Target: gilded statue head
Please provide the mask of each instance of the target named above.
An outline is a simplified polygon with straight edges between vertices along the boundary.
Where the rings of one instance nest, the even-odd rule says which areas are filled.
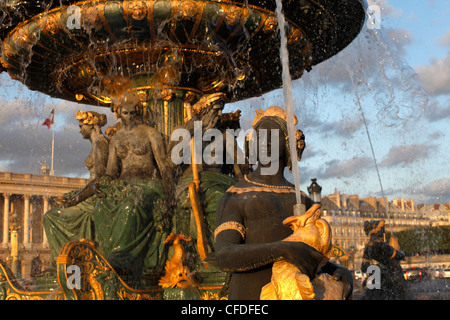
[[[100,132],[102,127],[107,124],[107,117],[105,114],[101,114],[94,111],[84,111],[80,110],[75,113],[76,118],[79,122],[80,132],[84,139],[89,139],[90,134],[92,130],[96,130]]]
[[[280,137],[280,145],[279,143],[280,151],[280,157],[283,157],[290,172],[292,168],[291,157],[289,142],[289,138],[285,111],[281,107],[275,106],[271,106],[264,111],[260,109],[256,111],[257,114],[252,123],[252,127],[255,129],[258,139],[260,139],[259,134],[259,129],[279,129]],[[305,148],[305,137],[302,131],[297,129],[295,132],[297,161],[301,161],[302,154]],[[298,119],[294,116],[294,125],[298,124]],[[248,138],[246,144],[246,152],[248,155]]]

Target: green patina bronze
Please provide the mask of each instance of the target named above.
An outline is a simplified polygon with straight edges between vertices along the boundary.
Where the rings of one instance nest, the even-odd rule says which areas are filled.
[[[142,123],[154,127],[168,140],[173,129],[185,123],[189,108],[204,96],[222,92],[227,98],[221,103],[237,101],[263,94],[281,86],[280,41],[274,1],[258,0],[214,1],[210,0],[128,1],[21,0],[2,2],[3,23],[0,27],[0,72],[7,71],[13,79],[19,80],[29,88],[56,98],[115,109],[122,104],[125,94],[132,93],[140,103]],[[59,287],[50,298],[71,299],[162,299],[221,298],[225,292],[220,292],[226,281],[226,274],[214,266],[216,210],[218,202],[227,189],[236,183],[236,179],[226,174],[205,170],[201,172],[199,189],[209,256],[202,264],[196,245],[197,232],[187,188],[193,176],[186,174],[173,180],[175,204],[168,210],[167,185],[163,185],[168,172],[160,157],[158,165],[163,181],[149,175],[122,180],[97,177],[94,195],[80,197],[86,190],[64,195],[66,200],[77,200],[64,208],[55,207],[46,213],[44,223],[56,269]],[[303,72],[343,50],[358,34],[364,21],[364,7],[360,0],[297,0],[283,2],[288,42],[290,70],[293,79],[301,78]],[[198,281],[197,290],[169,289],[165,293],[157,283],[164,271],[164,264],[172,253],[171,247],[162,243],[170,232],[192,237],[193,241],[185,243],[187,265]],[[82,290],[67,288],[67,267],[73,263],[82,269]],[[8,287],[0,287],[0,298],[33,296],[10,285],[15,281],[7,278]],[[49,294],[42,291],[33,295],[39,298]],[[124,147],[117,144],[118,155]],[[67,10],[73,4],[76,11]],[[2,280],[7,272],[2,269]]]

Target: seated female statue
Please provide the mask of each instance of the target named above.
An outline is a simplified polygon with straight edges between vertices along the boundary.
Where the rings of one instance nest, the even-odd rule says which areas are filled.
[[[93,239],[93,210],[96,202],[96,198],[80,200],[85,192],[85,189],[73,191],[66,194],[58,200],[58,204],[64,204],[65,209],[60,206],[56,206],[45,213],[43,220],[46,234],[53,259],[57,257],[61,248],[69,241],[78,240],[83,238],[88,239]],[[101,177],[105,174],[106,170],[108,155],[108,140],[103,134],[101,128],[107,123],[107,119],[106,115],[91,111],[86,112],[80,110],[74,114],[79,122],[79,131],[83,138],[91,141],[91,149],[89,155],[85,161],[86,168],[90,171],[90,181],[88,186],[93,185]]]
[[[98,201],[94,213],[95,226],[99,226],[96,230],[95,239],[98,243],[99,249],[116,270],[123,274],[131,274],[138,275],[142,272],[158,273],[163,271],[165,261],[164,240],[171,230],[171,220],[173,201],[173,186],[172,167],[170,159],[166,159],[166,150],[162,134],[154,128],[144,124],[140,115],[140,106],[133,103],[127,103],[120,106],[117,113],[123,125],[110,139],[108,163],[105,176],[99,181],[97,195]]]
[[[145,272],[163,272],[166,252],[163,243],[171,228],[172,184],[171,162],[166,160],[166,150],[162,135],[154,128],[144,124],[140,115],[140,107],[135,103],[125,103],[118,108],[117,113],[122,125],[110,139],[107,165],[104,176],[96,176],[76,198],[61,202],[60,208],[55,208],[60,216],[69,210],[77,211],[81,208],[90,209],[89,223],[81,222],[85,229],[91,230],[89,234],[74,233],[65,222],[57,225],[51,221],[54,214],[46,214],[46,234],[63,232],[65,236],[49,245],[55,253],[68,241],[87,238],[95,241],[98,249],[119,274],[128,280],[139,278]]]

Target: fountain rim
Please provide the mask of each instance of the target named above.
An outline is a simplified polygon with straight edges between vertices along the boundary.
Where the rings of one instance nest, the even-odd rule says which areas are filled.
[[[319,35],[312,33],[315,39],[311,39],[310,33],[304,30],[303,26],[310,28],[319,28],[320,32],[321,23],[308,25],[307,23],[302,24],[290,19],[289,14],[292,14],[289,9],[289,5],[292,6],[293,1],[283,1],[288,4],[285,9],[286,19],[292,23],[294,27],[298,28],[306,38],[313,43],[312,54],[313,58],[310,64],[305,66],[308,72],[311,67],[320,63],[326,60],[340,52],[354,40],[359,33],[365,20],[365,13],[363,12],[367,6],[366,0],[344,0],[339,3],[346,3],[347,7],[355,7],[352,17],[350,20],[353,25],[348,28],[354,33],[350,36],[346,34],[342,35],[339,28],[345,29],[345,26],[341,26],[335,20],[331,13],[321,5],[330,6],[330,2],[334,2],[336,0],[303,0],[308,4],[314,4],[319,8],[324,8],[324,11],[317,11],[319,14],[326,13],[333,28],[335,38],[330,38],[330,34],[324,35],[328,30]],[[250,6],[266,12],[270,15],[275,15],[275,12],[255,4],[268,3],[267,1],[257,0],[237,0],[231,1],[209,0],[190,0],[194,2],[211,2],[219,4],[222,3],[244,7],[246,2]],[[8,39],[21,26],[36,20],[50,12],[63,10],[58,6],[40,13],[32,15],[27,19],[16,24],[3,38]],[[263,90],[258,94],[251,93],[231,100],[236,101],[243,100],[263,94],[281,88],[279,84],[267,89]],[[93,0],[86,0],[80,1],[72,0],[62,1],[68,4],[84,4],[93,3]],[[331,45],[326,41],[331,39],[336,43],[332,50],[326,48]],[[0,72],[9,69],[6,64]],[[107,0],[101,0],[97,3],[107,3]],[[129,0],[120,0],[119,2],[123,4]],[[358,9],[363,11],[355,13]],[[321,49],[324,53],[318,53]],[[344,16],[343,12],[338,14]],[[294,79],[300,78],[297,75]],[[59,97],[66,100],[70,99]],[[324,41],[321,37],[325,37]],[[0,33],[2,31],[0,26]],[[346,41],[339,41],[344,39]],[[323,44],[324,48],[320,45]],[[99,106],[105,106],[104,104]]]
[[[346,38],[350,38],[350,41],[335,41],[339,44],[339,48],[335,51],[327,52],[314,59],[313,64],[314,66],[328,59],[343,50],[349,44],[353,41],[360,32],[362,27],[365,22],[366,11],[369,6],[367,0],[342,0],[338,3],[348,7],[354,6],[356,10],[361,10],[362,12],[359,26],[355,28],[355,34],[343,36],[341,40]],[[13,28],[14,29],[22,23],[37,15],[46,13],[53,10],[78,3],[90,3],[96,1],[101,2],[105,2],[109,0],[60,0],[56,5],[54,0],[40,0],[40,2],[47,2],[51,3],[50,8],[47,9],[32,15],[10,27],[0,27],[0,38],[5,39]],[[255,7],[264,10],[269,13],[275,15],[275,0],[190,0],[186,0],[195,2],[200,1],[206,2],[225,3],[234,5],[238,5],[250,7]],[[341,15],[341,10],[336,10],[337,12],[329,13],[331,12],[325,8],[331,7],[331,3],[335,4],[336,0],[302,0],[322,8],[334,20]],[[295,18],[294,11],[290,8],[295,5],[295,1],[287,0],[283,0],[283,4],[285,16],[286,19],[294,23],[296,26],[301,28],[301,24],[298,23]],[[264,4],[269,4],[273,6],[272,10],[266,8],[261,5],[261,1]],[[131,0],[114,0],[122,3]],[[2,6],[8,7],[7,3]],[[172,2],[169,0],[162,0],[165,1]],[[337,27],[340,27],[338,23]],[[159,0],[154,0],[155,2]]]

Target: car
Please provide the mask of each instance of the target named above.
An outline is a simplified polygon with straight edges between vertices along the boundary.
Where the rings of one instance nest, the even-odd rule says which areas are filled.
[[[405,269],[404,274],[405,280],[409,280],[411,281],[416,280],[420,280],[422,277],[422,272],[420,268],[412,267],[410,268]]]
[[[421,277],[419,278],[423,279],[431,277],[430,276],[430,272],[428,268],[429,267],[424,267],[420,268]]]
[[[432,269],[430,273],[432,278],[435,279],[439,278],[443,270],[435,267],[435,268]]]
[[[440,274],[440,277],[443,278],[448,278],[446,279],[450,278],[450,268],[445,268],[445,270],[444,268]]]
[[[362,279],[363,277],[362,271],[360,270],[355,270],[354,274],[354,278],[357,279]]]

